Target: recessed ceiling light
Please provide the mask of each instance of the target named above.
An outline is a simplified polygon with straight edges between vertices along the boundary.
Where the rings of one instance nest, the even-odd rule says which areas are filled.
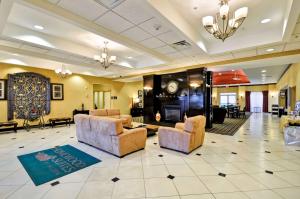
[[[263,73],[264,73],[267,71],[265,70],[260,71]]]
[[[233,73],[235,70],[232,70]]]
[[[263,24],[268,23],[272,20],[268,18],[264,19],[260,22]]]
[[[39,30],[43,30],[45,28],[42,26],[38,25],[34,25],[34,28]]]
[[[270,52],[274,51],[274,49],[272,48],[270,48],[265,51]]]
[[[220,75],[222,75],[222,73],[217,73]]]
[[[126,58],[131,59],[134,57],[129,56]]]

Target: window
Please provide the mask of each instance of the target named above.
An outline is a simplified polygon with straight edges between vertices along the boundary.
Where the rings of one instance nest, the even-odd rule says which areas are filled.
[[[236,105],[236,93],[220,93],[220,105],[223,106],[232,105]]]

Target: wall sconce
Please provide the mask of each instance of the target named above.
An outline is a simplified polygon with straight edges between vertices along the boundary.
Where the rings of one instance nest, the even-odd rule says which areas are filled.
[[[144,86],[145,94],[147,95],[149,91],[153,89],[152,87],[148,86]]]
[[[243,99],[243,95],[241,94],[240,93],[240,98]]]
[[[145,86],[144,89],[145,90],[148,92],[149,91],[153,89],[153,88],[149,86]]]

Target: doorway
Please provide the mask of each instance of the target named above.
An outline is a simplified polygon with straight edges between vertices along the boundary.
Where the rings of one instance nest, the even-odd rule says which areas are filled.
[[[263,93],[261,92],[251,92],[250,97],[251,104],[250,102],[251,108],[251,112],[257,113],[261,113],[263,108]]]
[[[96,84],[94,85],[93,86],[93,100],[94,108],[97,109],[110,109],[111,107],[111,93],[110,89],[106,86],[104,85]]]
[[[110,109],[111,107],[111,100],[110,102],[111,96],[111,92],[109,91],[95,91],[94,94],[94,103],[95,109]]]

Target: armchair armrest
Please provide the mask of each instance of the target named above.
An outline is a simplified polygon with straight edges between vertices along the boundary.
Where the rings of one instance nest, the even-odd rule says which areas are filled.
[[[124,125],[130,126],[132,122],[132,116],[130,115],[120,115],[120,119],[127,121],[126,122],[126,124]]]
[[[113,147],[113,151],[120,157],[131,152],[139,150],[145,148],[146,141],[147,137],[147,129],[145,128],[135,128],[137,129],[132,129],[128,130],[124,129],[122,133],[117,136],[112,136]]]
[[[180,123],[176,123],[175,128],[177,129],[184,130],[184,123],[178,122]]]

